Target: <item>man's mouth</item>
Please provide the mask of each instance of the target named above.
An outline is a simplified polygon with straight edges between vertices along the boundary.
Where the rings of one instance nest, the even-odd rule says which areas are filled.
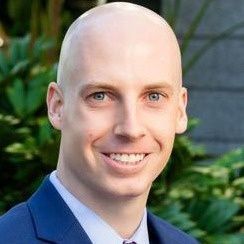
[[[120,164],[125,165],[135,165],[139,163],[145,158],[146,154],[144,153],[128,153],[130,154],[124,153],[106,153],[105,155],[111,159],[115,161]]]

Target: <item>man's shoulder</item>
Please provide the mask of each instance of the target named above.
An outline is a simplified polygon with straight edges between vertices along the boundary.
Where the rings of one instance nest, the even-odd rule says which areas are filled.
[[[26,203],[20,203],[12,208],[7,212],[4,215],[0,216],[0,244],[5,243],[30,243],[34,235],[34,230],[30,214]]]
[[[174,244],[197,244],[198,242],[192,237],[176,227],[160,218],[152,213],[148,213],[148,225],[149,235],[156,236],[163,242],[161,243]]]
[[[30,217],[27,205],[25,202],[24,202],[15,206],[8,211],[0,217],[0,230],[4,229],[2,228],[7,228],[10,226],[19,225],[25,221],[30,218]]]

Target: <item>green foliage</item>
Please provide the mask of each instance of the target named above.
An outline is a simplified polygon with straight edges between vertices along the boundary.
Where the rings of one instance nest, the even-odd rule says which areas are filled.
[[[58,146],[58,134],[52,130],[50,125],[47,119],[45,103],[45,95],[48,83],[56,77],[56,64],[48,66],[44,62],[45,53],[52,47],[52,42],[48,41],[43,38],[39,38],[32,46],[30,36],[12,40],[8,49],[0,52],[0,150],[0,183],[1,187],[0,192],[0,212],[4,212],[12,205],[27,198],[36,188],[43,176],[55,166],[57,158]]]
[[[149,201],[149,205],[154,212],[178,227],[196,237],[204,243],[232,243],[236,244],[243,243],[244,237],[243,229],[244,218],[243,214],[244,204],[243,196],[244,180],[244,148],[238,149],[225,155],[218,159],[211,160],[208,163],[200,161],[194,164],[190,163],[177,172],[177,177],[169,184],[165,184],[165,178],[167,178],[167,170],[160,176],[154,184],[151,196],[154,201]],[[185,153],[186,158],[191,158],[190,154],[195,155],[191,148],[186,143],[181,145]],[[174,161],[174,164],[183,164],[179,161]]]

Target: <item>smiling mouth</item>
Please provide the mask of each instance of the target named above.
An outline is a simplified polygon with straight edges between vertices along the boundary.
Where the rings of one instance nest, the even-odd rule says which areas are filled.
[[[136,165],[140,163],[147,155],[146,153],[128,153],[130,154],[124,153],[104,153],[104,155],[108,157],[117,163],[121,164],[122,165]]]

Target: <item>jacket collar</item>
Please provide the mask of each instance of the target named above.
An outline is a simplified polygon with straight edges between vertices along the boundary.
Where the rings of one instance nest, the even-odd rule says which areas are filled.
[[[39,188],[32,196],[27,202],[33,221],[35,228],[36,234],[39,239],[50,241],[56,243],[74,243],[74,242],[86,244],[90,244],[92,243],[88,236],[64,201],[50,181],[48,175],[43,182]],[[165,243],[164,237],[166,233],[162,233],[162,229],[158,227],[159,222],[161,222],[158,218],[149,212],[148,213],[148,228],[150,243],[154,244],[161,244]]]
[[[75,243],[73,242],[88,244],[92,244],[89,238],[66,204],[56,190],[49,180],[49,175],[44,180],[42,184],[32,197],[26,202],[30,210],[34,224],[37,236],[40,239],[61,243]]]
[[[167,233],[164,233],[164,228],[161,228],[162,222],[163,221],[148,211],[147,215],[148,227],[149,238],[150,244],[162,244],[167,243],[165,240],[165,236],[167,236]]]

